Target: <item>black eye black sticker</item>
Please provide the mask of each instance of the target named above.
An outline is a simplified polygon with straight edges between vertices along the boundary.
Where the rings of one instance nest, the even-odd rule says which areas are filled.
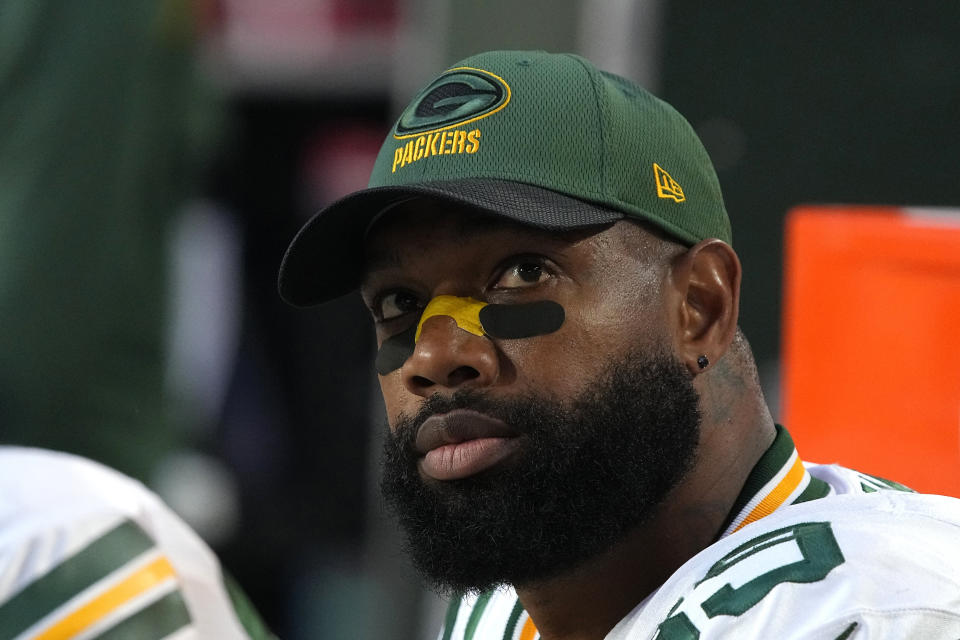
[[[417,331],[417,326],[415,325],[405,331],[389,338],[382,343],[376,357],[375,366],[378,374],[385,375],[401,367],[414,351],[414,336]]]
[[[516,339],[548,334],[558,330],[565,320],[565,313],[563,307],[554,301],[544,300],[536,302],[512,305],[500,304],[490,304],[482,308],[479,313],[479,318],[485,332],[494,337],[504,339]]]
[[[564,308],[558,303],[548,300],[513,305],[505,304],[484,304],[470,298],[459,298],[452,296],[438,296],[427,305],[417,325],[384,341],[379,350],[375,363],[378,374],[385,375],[400,368],[413,353],[420,330],[427,319],[435,315],[445,315],[453,318],[460,328],[476,335],[485,335],[500,339],[522,339],[552,333],[561,327],[565,319]]]

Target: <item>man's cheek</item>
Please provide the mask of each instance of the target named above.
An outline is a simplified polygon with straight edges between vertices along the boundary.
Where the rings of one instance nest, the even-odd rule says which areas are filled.
[[[405,409],[405,404],[402,395],[405,390],[400,378],[399,372],[394,372],[393,374],[379,377],[379,381],[381,392],[384,402],[387,419],[391,432],[395,431],[398,418],[401,414],[412,415],[416,413],[416,407],[412,412],[408,409]]]

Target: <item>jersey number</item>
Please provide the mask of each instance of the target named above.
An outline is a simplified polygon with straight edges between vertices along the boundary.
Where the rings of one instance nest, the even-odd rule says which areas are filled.
[[[830,571],[845,561],[828,521],[798,524],[761,535],[740,546],[713,565],[698,585],[725,572],[753,555],[780,545],[795,545],[802,559],[773,567],[735,588],[728,582],[703,601],[700,606],[708,618],[723,615],[739,616],[761,601],[776,585],[787,582],[800,583],[816,582],[825,578]],[[701,634],[687,614],[682,611],[678,611],[662,622],[659,628],[658,640],[696,640]],[[682,603],[682,598],[674,608],[676,612]]]

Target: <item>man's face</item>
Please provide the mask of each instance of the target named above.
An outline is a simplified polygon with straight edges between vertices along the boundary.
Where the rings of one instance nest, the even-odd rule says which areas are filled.
[[[367,271],[361,291],[376,320],[379,344],[417,325],[428,301],[443,294],[507,306],[548,300],[563,307],[564,322],[553,331],[524,338],[503,339],[469,333],[448,315],[431,316],[420,325],[420,337],[402,366],[380,377],[391,433],[385,445],[383,491],[400,518],[416,566],[441,589],[484,589],[502,582],[521,584],[557,576],[609,548],[646,519],[692,464],[698,437],[698,398],[686,369],[673,357],[668,307],[662,303],[667,261],[659,241],[630,223],[566,234],[543,232],[444,205],[417,201],[401,206],[376,226],[367,243]]]

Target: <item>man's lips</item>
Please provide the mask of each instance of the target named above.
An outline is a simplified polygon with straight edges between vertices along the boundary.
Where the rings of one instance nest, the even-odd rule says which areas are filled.
[[[495,465],[513,453],[518,447],[517,433],[503,421],[475,411],[458,409],[447,413],[432,416],[425,421],[418,430],[414,448],[423,456],[419,462],[420,471],[426,476],[438,480],[452,480],[468,477]]]

